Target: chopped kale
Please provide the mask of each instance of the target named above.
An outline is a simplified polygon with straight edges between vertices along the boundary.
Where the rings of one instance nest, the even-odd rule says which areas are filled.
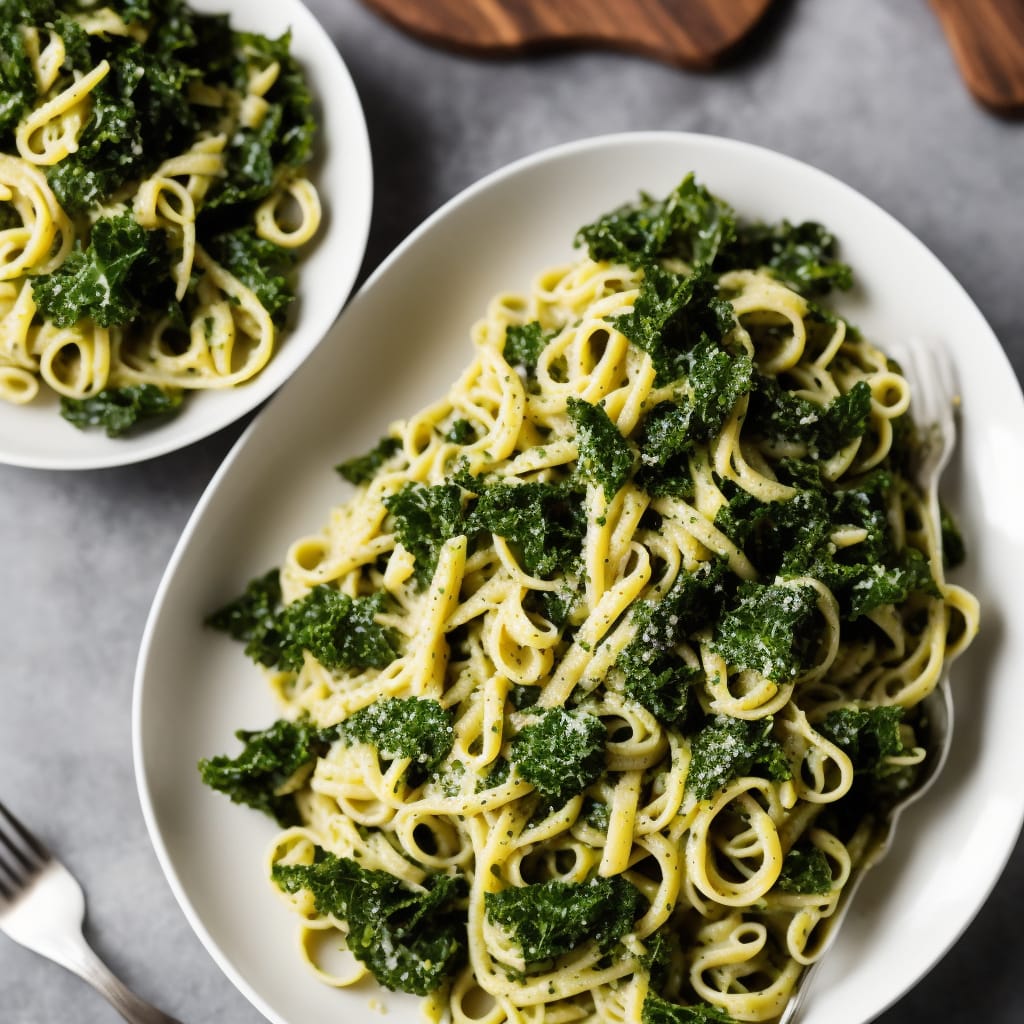
[[[222,233],[211,238],[207,245],[211,255],[244,285],[252,290],[274,320],[279,326],[283,321],[288,307],[294,298],[294,289],[287,276],[295,261],[294,252],[258,236],[250,226]]]
[[[718,434],[738,399],[750,390],[753,366],[750,357],[745,354],[732,356],[706,337],[696,346],[690,355],[687,376],[692,399],[692,417],[691,432],[699,439],[706,440]]]
[[[891,560],[892,564],[870,563],[859,566],[860,571],[848,574],[849,618],[853,620],[870,611],[885,604],[897,604],[903,601],[913,592],[918,591],[940,597],[941,593],[934,581],[927,558],[918,549],[907,547]]]
[[[533,371],[541,354],[553,336],[551,332],[545,332],[538,321],[533,321],[522,325],[510,324],[506,328],[503,356],[511,366],[521,366],[529,371]]]
[[[742,548],[764,578],[811,576],[826,584],[838,600],[842,618],[853,621],[883,604],[903,602],[911,592],[939,594],[926,559],[914,548],[895,551],[889,526],[886,496],[893,479],[886,470],[875,470],[846,487],[832,488],[825,486],[815,462],[786,459],[778,463],[778,477],[798,489],[791,499],[763,503],[739,488],[717,514],[714,524]],[[856,544],[837,550],[830,537],[838,525],[865,530],[865,537]]]
[[[691,635],[717,619],[729,591],[725,583],[727,563],[718,560],[705,564],[695,573],[680,572],[666,594],[660,599],[637,602],[633,607],[632,620],[635,630],[634,637],[619,654],[616,664],[624,673],[624,687],[626,694],[664,722],[680,724],[687,719],[692,703],[691,686],[702,677],[700,670],[688,665],[673,650]]]
[[[384,503],[392,519],[394,532],[404,548],[413,555],[415,564],[414,577],[420,586],[425,586],[433,576],[443,543],[465,532],[462,492],[460,485],[450,483],[431,486],[411,482],[405,484],[398,492],[385,498]]]
[[[775,225],[756,224],[742,225],[737,229],[736,235],[720,253],[715,263],[715,271],[722,272],[734,269],[765,268],[792,289],[806,296],[821,296],[836,288],[846,290],[852,286],[852,272],[849,266],[836,259],[837,243],[835,237],[817,222],[806,222],[796,225],[785,220]]]
[[[593,260],[621,262],[634,267],[649,265],[664,258],[677,258],[692,264],[710,263],[723,244],[733,237],[736,220],[730,207],[710,193],[690,174],[665,198],[660,200],[642,192],[638,202],[624,205],[579,230],[576,245],[586,245]]]
[[[689,402],[674,403],[666,401],[655,406],[642,422],[639,433],[640,464],[635,481],[654,497],[671,496],[690,498],[693,494],[693,482],[688,460],[693,451],[695,439],[691,432],[693,409]]]
[[[307,650],[326,668],[384,668],[397,657],[397,640],[392,631],[375,622],[384,600],[384,594],[353,598],[325,584],[318,585],[302,598],[282,608],[278,571],[272,570],[263,576],[251,581],[243,594],[208,617],[207,624],[245,642],[246,655],[265,666],[296,670],[303,666],[303,652]]]
[[[645,649],[639,639],[630,643],[619,655],[616,663],[624,675],[624,690],[628,696],[654,715],[662,723],[680,724],[689,717],[694,697],[692,687],[704,677],[699,669],[685,663],[670,650]]]
[[[485,530],[501,536],[508,542],[528,573],[542,577],[571,572],[579,558],[587,523],[581,494],[570,479],[563,483],[526,482],[521,484],[499,483],[491,485],[473,484],[480,488],[477,500],[468,519],[467,528],[472,531]]]
[[[639,432],[640,464],[636,481],[655,497],[666,495],[687,498],[692,497],[693,485],[688,460],[697,442],[709,439],[718,433],[739,398],[751,388],[752,363],[748,355],[733,356],[706,336],[695,348],[678,361],[678,367],[686,376],[689,392],[677,400],[658,403],[644,419]]]
[[[271,667],[276,666],[281,657],[284,640],[279,620],[281,593],[278,569],[272,569],[262,576],[255,578],[248,583],[243,594],[207,617],[206,624],[229,635],[234,639],[245,643],[245,654],[258,663]]]
[[[385,697],[354,713],[341,725],[342,735],[350,740],[370,744],[376,748],[380,757],[386,760],[410,758],[427,774],[435,772],[450,752],[454,741],[452,714],[434,699],[413,697]]]
[[[824,895],[833,889],[833,876],[827,857],[819,848],[812,846],[807,848],[795,847],[786,854],[777,884],[778,888],[788,893]]]
[[[700,729],[691,742],[691,758],[685,786],[699,799],[709,799],[716,791],[734,778],[755,773],[777,780],[792,778],[792,770],[781,744],[772,735],[773,720],[769,717],[755,720],[744,720],[718,714]]]
[[[506,783],[509,779],[511,771],[511,763],[506,759],[500,758],[491,764],[490,769],[487,774],[479,778],[477,782],[475,792],[479,793],[491,789],[496,788]]]
[[[244,804],[273,816],[284,828],[300,823],[293,792],[282,792],[298,772],[313,764],[316,759],[324,755],[337,736],[337,728],[317,729],[305,720],[294,722],[281,719],[264,731],[237,731],[235,736],[245,744],[242,753],[234,758],[223,755],[199,761],[199,769],[202,780],[206,785],[229,796],[233,802]]]
[[[739,587],[737,604],[726,611],[715,630],[710,646],[734,668],[755,670],[771,680],[784,681],[797,675],[802,668],[814,637],[808,629],[817,605],[817,591],[809,585],[793,586],[747,582]]]
[[[186,150],[201,126],[197,114],[188,100],[187,83],[199,74],[189,62],[195,55],[163,53],[125,38],[108,38],[96,58],[105,57],[111,63],[111,71],[91,93],[91,113],[81,132],[77,150],[47,170],[48,181],[62,206],[71,213],[82,213],[108,197],[126,183],[143,177],[169,156]]]
[[[610,322],[635,345],[651,355],[657,372],[656,382],[660,385],[670,383],[687,373],[690,363],[690,353],[700,342],[719,342],[735,322],[732,305],[718,297],[715,281],[703,267],[684,277],[652,263],[644,268],[644,276],[632,310],[612,318]]]
[[[368,967],[379,983],[392,990],[425,996],[440,987],[461,965],[465,958],[466,942],[464,917],[456,909],[466,890],[462,877],[437,874],[428,876],[421,886],[412,886],[385,871],[365,869],[354,861],[318,848],[312,865],[273,865],[272,878],[282,890],[293,894],[305,889],[312,893],[317,912],[344,920],[348,926],[346,945],[353,955]]]
[[[738,1024],[735,1019],[723,1010],[706,1003],[685,1006],[672,1003],[658,996],[653,990],[649,990],[643,1004],[641,1020],[642,1024]]]
[[[376,615],[381,611],[384,594],[353,598],[326,584],[319,584],[302,598],[286,606],[281,614],[279,628],[283,638],[279,663],[282,668],[298,670],[303,664],[303,651],[308,650],[325,668],[384,668],[397,657],[397,641],[392,632],[376,623]]]
[[[0,132],[13,133],[21,119],[36,101],[37,87],[34,73],[26,51],[20,25],[34,22],[34,18],[21,11],[19,4],[6,0],[0,24]]]
[[[596,780],[604,769],[606,733],[601,719],[582,711],[569,711],[556,707],[544,710],[512,740],[510,758],[521,776],[555,807],[560,807]]]
[[[884,705],[867,708],[843,708],[832,710],[818,727],[822,735],[833,742],[849,756],[857,771],[869,773],[880,779],[894,771],[887,759],[909,753],[902,740],[900,726],[905,711],[899,705]]]
[[[69,327],[84,317],[90,317],[102,327],[126,324],[139,314],[139,304],[135,296],[142,277],[152,272],[158,261],[157,238],[142,228],[128,212],[98,220],[92,229],[87,248],[72,251],[58,269],[48,274],[35,277],[32,282],[33,296],[41,314],[60,327]]]
[[[400,439],[390,436],[384,436],[377,445],[364,455],[351,458],[337,465],[335,469],[341,476],[353,485],[358,485],[369,482],[392,456],[401,449],[402,445]]]
[[[119,437],[139,423],[172,416],[179,410],[183,397],[179,390],[165,389],[149,383],[104,389],[92,396],[78,399],[61,397],[61,416],[80,429],[103,427],[109,437]]]
[[[524,599],[524,607],[528,612],[542,616],[556,627],[560,629],[566,624],[579,597],[578,591],[569,586],[563,586],[553,590],[531,590]]]
[[[608,804],[588,797],[584,802],[582,817],[589,826],[601,832],[607,833],[611,823],[611,808]]]
[[[838,396],[825,407],[782,388],[777,378],[757,375],[751,397],[747,421],[752,428],[773,439],[804,443],[815,452],[826,458],[865,433],[871,406],[870,386],[864,381],[859,381],[847,392]]]
[[[577,433],[578,457],[577,472],[586,479],[599,485],[603,490],[606,502],[610,502],[614,496],[629,479],[634,461],[633,451],[603,407],[571,396],[567,403],[567,411]]]
[[[520,948],[527,964],[537,963],[576,949],[585,941],[594,940],[602,951],[608,951],[633,928],[634,921],[646,908],[646,900],[637,888],[620,875],[610,878],[596,877],[582,883],[569,883],[553,880],[531,885],[511,887],[484,895],[487,918],[503,929]]]
[[[258,125],[239,128],[230,140],[226,152],[227,173],[219,186],[211,190],[207,205],[213,209],[231,205],[252,203],[269,195],[280,176],[279,167],[298,167],[309,159],[316,128],[311,95],[297,62],[290,52],[290,32],[275,40],[248,33],[235,33],[235,43],[249,63],[261,69],[277,61],[281,69],[274,83],[264,96],[269,106]],[[236,83],[244,88],[244,80]],[[243,66],[239,73],[247,74]]]
[[[536,705],[543,691],[541,686],[535,685],[514,684],[508,690],[508,700],[517,711]]]
[[[236,39],[245,55],[255,55],[257,64],[262,68],[276,62],[281,70],[267,97],[272,102],[281,106],[284,129],[277,143],[280,162],[293,168],[309,161],[316,132],[316,119],[313,109],[312,97],[298,62],[291,53],[291,33],[287,32],[275,39],[248,32],[236,33]]]
[[[463,418],[458,418],[453,421],[444,435],[444,439],[452,444],[463,445],[475,439],[476,433],[472,423],[468,420]]]

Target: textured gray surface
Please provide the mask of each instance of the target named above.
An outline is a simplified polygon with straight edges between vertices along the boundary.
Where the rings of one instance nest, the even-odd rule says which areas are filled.
[[[690,74],[626,55],[578,53],[489,62],[429,49],[405,37],[351,0],[310,0],[349,64],[368,117],[376,170],[376,208],[364,275],[424,217],[457,191],[511,159],[572,138],[628,129],[685,129],[725,135],[765,145],[826,169],[868,195],[918,234],[965,284],[1007,349],[1019,377],[1024,369],[1024,341],[1019,313],[1024,229],[1024,124],[996,120],[975,105],[959,81],[948,49],[924,0],[784,0],[751,45],[716,75]],[[239,425],[180,453],[135,468],[61,475],[0,467],[0,796],[32,821],[85,883],[89,905],[88,933],[102,956],[136,989],[188,1023],[254,1024],[261,1018],[229,984],[194,937],[164,881],[147,838],[135,792],[130,749],[130,702],[134,663],[147,610],[173,545],[203,487],[240,431]],[[1024,901],[1024,847],[1019,846],[995,893],[956,947],[920,985],[880,1019],[886,1024],[940,1020],[947,1024],[1017,1024],[1024,1019],[1019,914]],[[0,1023],[110,1023],[116,1015],[71,976],[0,937]]]

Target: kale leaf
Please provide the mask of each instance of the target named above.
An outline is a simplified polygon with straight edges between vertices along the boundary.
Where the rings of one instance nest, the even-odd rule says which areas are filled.
[[[693,496],[693,481],[687,457],[694,451],[695,439],[692,429],[693,405],[685,400],[678,402],[665,401],[656,405],[641,423],[638,439],[640,451],[640,464],[635,481],[654,497],[673,496],[686,499]]]
[[[249,33],[234,33],[235,46],[254,67],[264,68],[277,61],[281,71],[264,97],[269,105],[258,125],[239,128],[232,137],[225,152],[227,173],[219,186],[211,189],[207,202],[211,209],[259,201],[271,192],[279,178],[279,167],[299,167],[309,159],[316,127],[311,94],[297,62],[290,52],[290,31],[275,40]],[[244,89],[244,80],[235,84]],[[243,66],[239,74],[248,74]]]
[[[302,598],[285,606],[279,622],[283,640],[280,664],[283,668],[297,670],[302,667],[304,650],[308,650],[325,668],[384,668],[397,657],[397,641],[392,632],[376,623],[376,615],[381,611],[385,595],[381,591],[369,597],[353,598],[326,584],[319,584]]]
[[[680,572],[667,592],[660,600],[645,600],[634,604],[632,614],[635,635],[618,656],[615,664],[624,673],[624,692],[664,722],[679,724],[687,719],[691,704],[691,685],[701,678],[700,670],[688,665],[673,650],[688,637],[717,619],[729,591],[726,585],[727,563],[721,559],[705,564],[695,573]]]
[[[897,705],[882,705],[868,708],[849,707],[832,710],[817,727],[823,736],[833,742],[850,757],[856,770],[881,778],[893,772],[894,768],[886,759],[909,753],[902,740],[900,727],[905,710]]]
[[[553,808],[560,807],[595,781],[604,770],[606,733],[601,719],[583,711],[568,711],[558,706],[544,710],[513,739],[510,750],[510,758],[522,778],[531,783]]]
[[[206,624],[246,643],[245,654],[263,665],[297,671],[303,664],[306,649],[326,668],[384,668],[398,655],[397,640],[392,631],[378,624],[375,617],[382,609],[384,594],[353,598],[326,584],[317,585],[303,597],[282,607],[278,571],[273,570],[247,584],[244,594],[207,617]]]
[[[7,1],[0,24],[0,131],[6,135],[13,133],[21,119],[36,101],[37,87],[34,73],[26,51],[21,25],[30,23],[35,20],[25,16],[26,12],[17,10],[21,6]]]
[[[207,243],[208,252],[230,273],[254,292],[261,303],[279,326],[283,321],[288,307],[295,297],[293,286],[286,275],[296,260],[294,252],[258,236],[250,226],[213,236]]]
[[[537,320],[521,325],[507,325],[503,350],[503,357],[512,366],[521,366],[531,372],[535,370],[538,359],[553,336],[551,332],[545,332]]]
[[[518,484],[504,483],[472,485],[481,489],[466,524],[469,531],[485,530],[504,538],[511,546],[527,572],[534,576],[549,577],[556,573],[569,574],[579,559],[586,523],[582,494],[570,479],[558,484],[535,481]]]
[[[145,47],[123,37],[106,39],[102,54],[111,63],[111,71],[91,93],[91,111],[79,137],[77,150],[48,170],[47,179],[62,206],[71,214],[83,213],[128,182],[145,176],[166,158],[187,149],[200,127],[198,116],[188,100],[187,83],[198,74],[186,55],[159,52],[148,42]],[[161,37],[164,25],[153,37]]]
[[[409,757],[428,774],[435,772],[450,752],[454,741],[452,714],[434,699],[414,697],[384,697],[361,709],[346,719],[341,728],[342,734],[346,739],[373,745],[382,759],[389,760]]]
[[[453,444],[464,445],[475,439],[476,433],[472,423],[468,420],[464,418],[456,418],[451,424],[449,428],[443,436],[446,441]]]
[[[342,462],[335,467],[336,471],[351,484],[358,485],[371,481],[383,465],[397,452],[401,449],[402,444],[399,439],[391,436],[385,436],[368,452],[363,455],[354,457]]]
[[[816,462],[785,459],[778,463],[779,479],[798,489],[791,499],[763,503],[738,488],[716,515],[715,525],[742,548],[764,578],[810,576],[825,582],[838,600],[842,619],[853,621],[885,603],[899,604],[915,591],[939,596],[927,559],[915,548],[895,550],[888,524],[887,494],[893,480],[886,470],[876,470],[841,488],[826,487]],[[837,549],[830,537],[838,525],[863,529],[865,537],[856,544]]]
[[[414,556],[414,577],[420,586],[425,586],[433,576],[442,546],[448,540],[465,532],[462,495],[462,489],[458,484],[450,483],[428,486],[415,482],[408,482],[397,492],[384,498],[384,505],[392,517],[394,533],[405,549]]]
[[[719,254],[713,268],[718,272],[748,268],[764,268],[794,290],[808,297],[825,295],[835,287],[844,290],[852,286],[852,272],[849,266],[836,259],[837,243],[835,237],[820,224],[813,222],[794,224],[784,220],[777,225],[753,224],[739,226],[734,237]]]
[[[628,480],[632,471],[634,456],[632,449],[602,405],[597,405],[571,396],[567,402],[567,413],[576,430],[578,449],[577,473],[602,488],[606,502],[610,502],[615,495]]]
[[[807,629],[817,606],[817,591],[809,585],[794,586],[746,582],[739,587],[737,604],[726,611],[715,630],[710,646],[733,667],[754,670],[771,680],[784,681],[798,675],[814,639]]]
[[[247,55],[256,55],[256,62],[263,68],[275,62],[281,67],[277,78],[267,95],[268,99],[282,108],[282,135],[277,141],[277,155],[280,162],[296,168],[309,160],[316,131],[316,121],[311,94],[299,64],[291,53],[291,33],[287,32],[275,39],[253,33],[236,33],[236,42]]]
[[[718,297],[716,283],[704,267],[699,267],[690,275],[680,275],[654,264],[645,266],[643,280],[631,311],[611,318],[610,322],[638,347],[651,355],[656,371],[656,384],[668,384],[686,374],[690,364],[689,352],[703,341],[709,340],[718,343],[735,322],[733,308],[727,301]]]
[[[776,378],[757,375],[752,392],[747,421],[752,428],[768,437],[780,440],[805,443],[815,453],[827,458],[866,432],[871,407],[871,387],[864,381],[857,381],[850,390],[838,396],[827,405],[823,406],[784,389]]]
[[[699,439],[706,440],[718,434],[739,398],[750,390],[753,367],[751,358],[746,354],[732,356],[708,338],[704,338],[693,350],[688,360],[687,378],[692,398],[692,417],[691,432]]]
[[[146,383],[105,389],[92,396],[84,398],[61,397],[61,416],[80,429],[103,427],[109,437],[119,437],[140,422],[173,415],[180,409],[183,394],[177,389],[164,389],[153,384]]]
[[[940,598],[941,593],[934,581],[927,558],[917,549],[908,547],[892,558],[889,565],[876,562],[863,564],[857,572],[851,571],[847,579],[849,599],[849,618],[853,620],[882,605],[902,603],[912,592],[924,592]]]
[[[354,861],[317,848],[312,865],[274,864],[271,877],[284,892],[311,891],[317,912],[344,920],[348,926],[346,945],[353,955],[368,967],[379,983],[392,990],[425,996],[440,987],[464,962],[466,946],[465,923],[455,906],[466,890],[462,877],[438,874],[428,876],[421,886],[414,887],[385,871],[364,868]]]
[[[647,266],[664,258],[677,258],[692,264],[710,263],[724,243],[733,237],[736,217],[730,207],[710,193],[690,174],[663,200],[642,192],[639,201],[622,206],[580,229],[575,240],[577,245],[586,245],[594,261],[622,262],[634,267]]]
[[[706,336],[676,364],[686,375],[687,392],[676,400],[659,403],[642,421],[639,434],[640,460],[637,482],[655,497],[667,495],[688,498],[692,496],[693,486],[688,460],[698,442],[712,437],[718,433],[740,397],[750,390],[753,369],[752,361],[746,354],[733,356]]]
[[[158,264],[158,239],[139,225],[129,212],[98,220],[92,228],[87,249],[75,249],[55,271],[32,279],[33,296],[41,314],[59,327],[69,327],[84,317],[91,317],[97,324],[106,327],[128,323],[138,315],[139,303],[135,296],[142,278],[151,273]]]
[[[685,1006],[669,1002],[656,994],[653,990],[649,990],[643,1003],[641,1020],[642,1024],[738,1024],[733,1017],[723,1010],[706,1003]]]
[[[773,721],[771,717],[754,720],[744,720],[718,714],[700,729],[691,741],[691,758],[685,786],[699,799],[709,799],[720,788],[732,779],[757,772],[773,779],[784,780],[792,777],[792,770],[782,746],[772,733]]]
[[[827,857],[819,848],[812,846],[806,849],[794,847],[786,855],[777,883],[778,888],[788,893],[825,895],[833,889],[833,876]]]
[[[280,791],[300,771],[325,754],[337,735],[336,727],[319,730],[303,719],[295,722],[281,719],[264,731],[237,731],[235,736],[245,744],[243,752],[234,758],[223,755],[199,761],[199,769],[202,780],[206,785],[229,796],[232,801],[263,811],[273,817],[284,827],[299,824],[299,817],[293,793]]]
[[[500,891],[485,893],[485,910],[490,921],[501,927],[520,948],[527,964],[537,963],[573,950],[588,939],[595,941],[603,952],[607,952],[633,928],[634,922],[646,907],[646,898],[621,875],[609,878],[595,877],[579,884],[554,880],[523,886],[512,886]]]
[[[281,658],[284,640],[279,619],[281,604],[280,572],[275,568],[249,582],[243,594],[207,617],[206,624],[230,635],[233,639],[245,643],[245,654],[253,660],[268,667],[275,667]]]

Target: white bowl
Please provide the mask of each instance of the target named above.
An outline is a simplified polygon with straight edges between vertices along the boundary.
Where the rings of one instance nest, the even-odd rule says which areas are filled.
[[[202,787],[195,767],[198,758],[236,749],[232,731],[266,727],[277,715],[256,670],[233,642],[202,627],[203,616],[237,593],[250,578],[280,563],[290,540],[321,528],[330,507],[348,493],[331,466],[372,446],[391,419],[407,415],[440,396],[470,358],[469,328],[495,292],[525,289],[540,269],[570,258],[576,228],[644,190],[664,195],[689,171],[749,219],[820,219],[836,232],[860,284],[840,308],[884,347],[914,335],[935,336],[952,350],[962,387],[962,438],[944,491],[960,517],[969,547],[969,563],[957,579],[981,596],[984,618],[980,639],[952,669],[957,721],[954,749],[936,786],[902,818],[894,850],[869,876],[810,992],[803,1024],[865,1024],[911,987],[949,948],[985,900],[1008,857],[1024,817],[1024,788],[1019,783],[1019,726],[1024,710],[1018,667],[1024,663],[1024,630],[1014,629],[1024,562],[1019,511],[1024,501],[1024,400],[994,334],[955,279],[921,243],[882,210],[844,184],[790,158],[737,142],[688,134],[637,134],[581,141],[536,155],[489,176],[438,211],[382,264],[339,320],[328,339],[241,438],[202,498],[171,560],[148,621],[137,670],[134,715],[135,764],[143,809],[160,862],[186,915],[216,961],[259,1010],[277,1024],[327,1024],[379,1020],[368,1007],[371,995],[387,1005],[391,1024],[417,1021],[416,1001],[367,987],[341,992],[321,985],[298,958],[295,921],[265,878],[264,851],[277,830],[270,820]]]
[[[257,5],[246,0],[191,0],[195,10],[229,14],[232,27],[275,37],[292,30],[292,52],[302,65],[319,111],[316,156],[310,172],[319,189],[325,217],[316,241],[303,248],[297,268],[297,293],[288,328],[267,366],[252,380],[236,388],[187,394],[179,413],[167,422],[125,437],[109,438],[102,429],[79,430],[60,416],[58,397],[43,384],[35,401],[23,407],[0,401],[0,463],[43,469],[74,470],[116,466],[149,459],[191,444],[227,426],[260,404],[286,381],[324,337],[348,297],[362,262],[370,225],[373,182],[369,140],[362,108],[349,72],[330,36],[299,0],[277,0]]]

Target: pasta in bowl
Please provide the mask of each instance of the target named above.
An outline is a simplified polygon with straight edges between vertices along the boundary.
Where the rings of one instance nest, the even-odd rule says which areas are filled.
[[[6,101],[0,120],[0,457],[14,463],[67,467],[128,462],[179,446],[229,422],[264,398],[305,356],[335,316],[359,267],[369,217],[368,147],[357,98],[332,42],[302,5],[290,2],[265,11],[167,0],[97,7],[50,1],[4,7],[4,47],[25,55],[6,70]],[[346,189],[324,215],[314,177],[336,168]],[[233,396],[214,405],[181,400],[199,391]],[[334,110],[320,114],[316,99],[328,91],[338,97]],[[331,261],[338,276],[329,289],[317,288]],[[62,422],[46,423],[58,407],[65,421],[89,432],[83,437]]]
[[[541,267],[573,264],[584,252],[571,244],[579,227],[644,191],[668,196],[689,168],[747,222],[823,221],[841,242],[840,256],[855,269],[855,287],[824,298],[883,352],[913,335],[943,340],[954,361],[961,401],[959,442],[942,489],[968,540],[968,558],[953,578],[983,600],[984,634],[954,662],[953,691],[957,727],[945,767],[928,795],[905,813],[887,857],[868,871],[802,1006],[805,1024],[867,1024],[908,991],[957,940],[995,886],[1024,819],[1024,793],[1016,782],[1022,700],[1018,679],[1024,632],[997,628],[1015,617],[1022,562],[1017,511],[1024,498],[1024,462],[1011,441],[1024,429],[1024,402],[1005,356],[984,318],[949,272],[914,236],[868,199],[826,174],[777,153],[731,140],[681,133],[642,133],[590,138],[548,150],[500,169],[450,201],[383,262],[351,302],[321,346],[242,437],[202,497],[168,565],[147,622],[136,672],[133,741],[140,800],[157,857],[187,920],[219,966],[250,1002],[274,1024],[378,1020],[381,1005],[396,1024],[420,1021],[423,998],[385,990],[369,977],[343,990],[325,984],[303,961],[296,937],[304,937],[321,967],[344,976],[354,965],[331,962],[339,953],[332,929],[310,930],[269,875],[267,859],[284,830],[268,816],[237,805],[201,783],[196,762],[243,749],[231,736],[236,729],[262,731],[285,714],[278,698],[232,640],[203,624],[204,615],[226,603],[246,581],[280,565],[298,538],[319,538],[331,510],[359,493],[330,469],[342,459],[373,451],[392,424],[443,399],[477,353],[468,334],[497,294],[528,295]],[[485,1018],[489,1006],[468,1005]]]
[[[267,873],[301,920],[302,951],[322,979],[344,988],[371,974],[386,988],[424,996],[428,1019],[466,1021],[777,1021],[802,971],[815,960],[847,883],[870,858],[888,807],[910,789],[929,751],[920,705],[978,629],[977,600],[944,575],[957,556],[956,527],[931,516],[912,474],[918,445],[909,385],[892,359],[823,301],[851,280],[830,233],[816,223],[747,223],[690,175],[662,199],[645,195],[583,226],[576,239],[586,255],[541,273],[528,293],[498,293],[472,331],[472,361],[443,398],[391,426],[371,450],[337,467],[357,491],[332,511],[327,526],[292,543],[283,562],[210,618],[265,668],[282,716],[265,729],[241,731],[242,753],[202,759],[205,783],[274,817],[286,829],[272,844]],[[341,972],[323,957],[340,946],[355,957]]]

